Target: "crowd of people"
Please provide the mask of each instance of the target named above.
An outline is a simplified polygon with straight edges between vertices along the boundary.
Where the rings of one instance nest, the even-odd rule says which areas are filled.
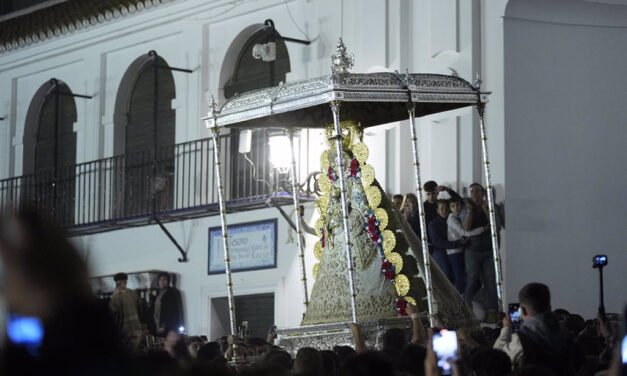
[[[470,198],[464,199],[452,189],[438,184],[434,181],[428,181],[423,186],[425,198],[423,205],[429,252],[439,267],[453,284],[469,306],[473,308],[473,303],[479,302],[487,314],[484,321],[496,322],[498,309],[497,303],[493,252],[486,190],[480,183],[470,184]],[[422,236],[421,231],[418,199],[415,194],[409,193],[404,196],[400,194],[393,196],[393,202],[418,236]],[[503,221],[498,215],[497,228],[501,228]]]
[[[522,323],[519,328],[513,326],[508,316],[503,317],[500,329],[485,328],[472,332],[458,330],[454,350],[446,359],[435,345],[435,339],[442,333],[439,328],[426,328],[412,305],[407,310],[412,320],[412,329],[409,334],[400,329],[391,329],[383,333],[381,349],[368,348],[368,342],[358,324],[349,324],[354,338],[352,346],[339,346],[327,349],[301,348],[291,355],[275,343],[276,331],[270,331],[267,339],[224,337],[212,341],[200,336],[186,336],[164,327],[159,345],[135,348],[124,342],[125,335],[136,329],[129,319],[116,322],[113,314],[126,295],[123,275],[116,275],[118,291],[108,308],[100,304],[90,290],[85,262],[56,225],[43,219],[34,211],[27,210],[0,219],[0,258],[3,272],[2,293],[9,315],[9,323],[28,318],[38,322],[39,332],[32,329],[19,335],[9,330],[0,350],[0,375],[38,375],[42,374],[85,375],[240,375],[261,376],[270,375],[351,376],[355,375],[404,376],[448,374],[443,363],[452,364],[451,375],[594,375],[600,371],[610,375],[621,375],[619,344],[622,332],[618,323],[608,320],[601,310],[597,319],[585,321],[582,317],[560,309],[552,311],[550,291],[547,285],[532,282],[520,290],[519,298]],[[170,283],[164,279],[162,289]],[[438,215],[444,218],[444,209]]]

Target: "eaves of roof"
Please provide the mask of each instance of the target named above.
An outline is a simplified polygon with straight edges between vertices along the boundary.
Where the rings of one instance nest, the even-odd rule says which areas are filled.
[[[0,54],[24,48],[38,43],[82,30],[104,23],[134,14],[159,5],[177,0],[69,0],[0,21]]]

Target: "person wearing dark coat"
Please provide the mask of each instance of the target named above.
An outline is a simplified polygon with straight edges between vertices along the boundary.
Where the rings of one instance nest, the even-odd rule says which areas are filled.
[[[178,331],[180,328],[184,328],[184,324],[182,302],[180,291],[176,288],[170,285],[170,274],[165,272],[158,275],[158,282],[160,290],[155,300],[154,309],[154,317],[157,333],[163,335],[167,334],[170,330]]]

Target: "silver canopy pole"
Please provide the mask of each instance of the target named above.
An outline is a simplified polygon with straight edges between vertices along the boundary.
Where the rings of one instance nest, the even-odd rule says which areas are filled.
[[[304,314],[306,312],[309,303],[306,272],[304,243],[302,239],[303,235],[300,214],[300,207],[298,193],[298,183],[296,177],[296,161],[294,147],[294,132],[293,128],[289,128],[288,135],[290,142],[291,161],[290,172],[290,176],[292,183],[292,189],[296,228],[297,232],[297,243],[299,250],[299,264],[300,268],[303,293]]]
[[[337,155],[337,169],[340,170],[335,173],[339,176],[341,205],[343,216],[343,223],[345,242],[345,246],[347,262],[351,303],[352,322],[357,323],[356,300],[356,296],[354,278],[354,262],[348,218],[349,215],[346,197],[345,168],[343,161],[342,133],[339,114],[340,106],[340,102],[332,101],[331,106],[333,115],[335,134],[332,138],[335,140]]]
[[[424,281],[427,294],[428,312],[429,320],[431,327],[436,327],[434,307],[431,273],[431,267],[430,256],[428,247],[427,228],[425,218],[423,195],[423,189],[421,179],[418,145],[417,140],[417,133],[415,127],[415,106],[413,102],[409,102],[407,106],[409,116],[413,155],[416,186],[416,191],[418,199],[418,204],[419,220],[421,232],[421,243],[424,262]]]
[[[225,271],[227,286],[227,295],[229,310],[230,330],[233,337],[237,337],[235,307],[231,269],[230,248],[228,238],[226,215],[226,208],[224,196],[224,187],[222,182],[221,169],[221,146],[219,138],[220,129],[214,121],[213,127],[210,128],[212,135],[214,146],[214,161],[216,168],[216,180],[221,224],[225,266]],[[237,362],[238,354],[237,345],[233,343],[233,362]],[[214,100],[212,104],[214,120],[216,115],[216,104]]]
[[[502,283],[502,274],[500,252],[498,246],[497,229],[496,225],[495,208],[493,193],[493,187],[491,183],[491,177],[490,173],[486,131],[484,115],[485,115],[485,103],[478,102],[477,107],[479,118],[481,137],[483,164],[487,193],[489,217],[494,264],[496,284],[496,290],[498,302],[498,306],[501,312],[507,312],[504,301]]]

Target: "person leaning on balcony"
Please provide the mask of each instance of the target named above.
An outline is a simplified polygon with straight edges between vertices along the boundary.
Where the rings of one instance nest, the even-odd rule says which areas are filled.
[[[177,331],[182,327],[184,328],[182,301],[180,292],[176,287],[170,286],[171,279],[169,273],[163,272],[158,275],[158,282],[160,290],[155,300],[154,307],[154,317],[157,334],[162,335],[166,335],[171,330]]]

